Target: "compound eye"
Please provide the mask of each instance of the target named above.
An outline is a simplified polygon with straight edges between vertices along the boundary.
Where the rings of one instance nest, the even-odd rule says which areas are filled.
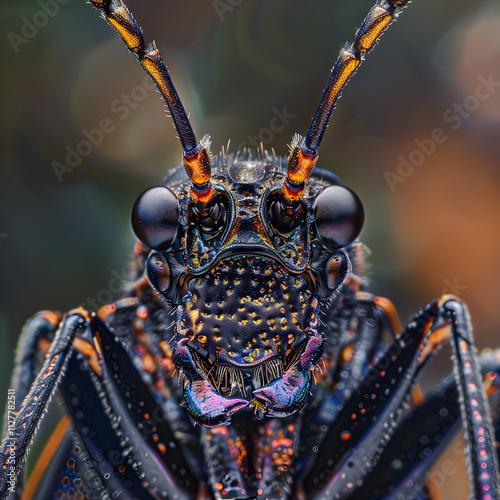
[[[179,207],[177,198],[171,190],[163,186],[158,186],[149,189],[140,195],[134,205],[132,213],[132,224],[134,232],[139,240],[148,247],[157,250],[165,250],[170,248],[175,238],[179,222]]]
[[[317,229],[322,241],[325,246],[331,249],[337,249],[346,246],[353,241],[360,233],[364,222],[364,211],[362,203],[356,194],[348,188],[338,185],[326,187],[316,198],[314,210]]]

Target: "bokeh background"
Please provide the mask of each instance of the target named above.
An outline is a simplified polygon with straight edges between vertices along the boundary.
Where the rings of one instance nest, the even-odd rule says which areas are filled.
[[[124,274],[133,242],[129,221],[131,206],[142,190],[159,182],[167,170],[180,162],[182,152],[159,96],[144,87],[144,74],[118,38],[90,6],[79,0],[3,0],[0,9],[1,107],[0,146],[0,408],[6,399],[17,334],[27,318],[39,309],[67,310],[76,306],[118,298],[114,278]],[[334,171],[363,199],[367,215],[361,238],[371,250],[372,291],[394,300],[404,322],[421,306],[446,290],[459,294],[471,308],[478,348],[500,345],[500,85],[491,84],[489,95],[477,104],[472,97],[481,78],[500,83],[500,5],[497,0],[416,0],[392,27],[347,88],[333,116],[320,151],[319,165]],[[212,136],[214,153],[231,138],[231,149],[259,134],[279,154],[285,154],[294,131],[305,134],[341,45],[351,39],[371,5],[370,0],[273,0],[186,0],[130,0],[129,4],[149,40],[156,39],[199,138],[207,132]],[[436,477],[447,488],[445,498],[468,498],[460,441],[446,459],[458,462],[454,471],[438,463]],[[110,129],[72,171],[56,175],[53,162],[66,163],[67,148],[80,149],[85,132],[98,128],[104,118]],[[407,160],[438,127],[447,135],[414,171],[390,187],[387,177],[398,172],[401,157]],[[449,352],[434,362],[423,385],[435,383],[449,368]],[[276,111],[294,115],[284,129],[271,137],[265,131]],[[465,104],[473,109],[467,118],[458,120],[455,106]]]

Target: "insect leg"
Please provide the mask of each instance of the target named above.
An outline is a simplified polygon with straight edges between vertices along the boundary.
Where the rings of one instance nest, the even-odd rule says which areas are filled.
[[[443,316],[451,320],[453,348],[454,352],[454,372],[460,395],[463,401],[461,407],[464,424],[468,458],[467,465],[471,489],[471,498],[480,498],[487,499],[500,498],[500,491],[497,477],[498,469],[496,450],[493,443],[490,409],[483,387],[479,364],[475,349],[470,318],[467,307],[460,301],[452,296],[444,296],[440,302],[440,311]]]
[[[315,465],[304,481],[305,492],[323,491],[320,495],[348,495],[373,468],[401,420],[405,410],[405,404],[418,372],[421,367],[442,341],[450,338],[450,319],[441,315],[442,309],[437,299],[421,310],[377,361],[350,398],[343,405],[339,414],[325,436],[323,445],[318,451]]]
[[[395,432],[376,466],[356,491],[360,498],[387,499],[410,498],[422,488],[425,475],[438,458],[441,453],[461,428],[461,415],[459,391],[453,375],[450,375],[434,389],[428,393],[422,405],[414,409],[409,416]],[[482,355],[478,358],[485,381],[489,380],[492,371],[497,372],[500,368],[500,351]]]
[[[340,339],[337,344],[332,345],[332,353],[326,348],[323,356],[328,356],[324,365],[319,364],[320,373],[315,372],[319,383],[313,389],[314,398],[312,398],[301,427],[300,446],[294,466],[298,483],[302,482],[309,473],[318,456],[318,451],[322,446],[330,428],[338,417],[345,401],[349,399],[365,378],[376,359],[381,356],[386,347],[383,340],[394,341],[395,335],[401,331],[399,320],[393,306],[388,300],[370,293],[353,290],[342,296],[342,301],[326,315],[324,320],[327,345],[331,339]],[[332,363],[329,359],[335,356],[336,350],[337,359]]]
[[[98,471],[110,483],[105,485],[108,490],[118,488],[114,483],[130,484],[129,489],[141,498],[169,498],[177,495],[178,500],[194,497],[198,489],[198,478],[195,474],[201,467],[192,466],[183,452],[184,443],[172,430],[169,421],[170,415],[165,414],[153,397],[148,386],[138,373],[133,352],[128,349],[114,330],[95,316],[91,323],[91,337],[86,340],[94,346],[99,358],[98,369],[94,369],[84,362],[81,370],[75,362],[68,369],[68,379],[62,386],[63,393],[74,422],[91,457],[98,462]]]
[[[88,316],[83,310],[68,314],[57,332],[48,352],[46,359],[31,388],[23,402],[12,424],[8,426],[7,433],[0,447],[0,465],[2,469],[0,475],[0,497],[6,496],[13,487],[17,477],[20,472],[36,430],[40,421],[57,386],[60,378],[66,368],[72,349],[72,344],[75,334],[84,330],[88,323]]]
[[[50,311],[40,311],[27,322],[21,333],[16,352],[15,366],[8,398],[8,405],[4,417],[2,437],[7,434],[9,422],[12,424],[15,413],[20,407],[35,379],[37,372],[40,368],[49,349],[61,319],[61,313]],[[20,496],[23,489],[25,481],[25,470],[23,469],[17,478],[16,490]]]
[[[49,440],[33,470],[22,496],[23,500],[58,498],[67,498],[70,494],[72,498],[85,498],[89,500],[108,500],[109,496],[99,488],[102,481],[83,445],[74,432],[70,417],[66,415],[61,420]]]

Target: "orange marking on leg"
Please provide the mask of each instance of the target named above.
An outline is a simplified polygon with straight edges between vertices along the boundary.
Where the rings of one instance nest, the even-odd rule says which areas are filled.
[[[424,399],[424,397],[421,389],[418,384],[414,387],[414,388],[411,393],[413,402],[417,405],[419,405],[423,403]]]
[[[47,369],[42,378],[42,380],[53,373],[53,370],[59,356],[59,354],[56,354],[50,363]]]
[[[439,347],[441,343],[452,338],[451,325],[445,325],[438,328],[432,332],[427,341],[425,346],[422,351],[418,359],[419,363],[421,363],[433,352]],[[433,324],[429,321],[428,325],[429,327]],[[428,329],[426,325],[426,331],[424,337],[427,333]]]
[[[70,310],[66,315],[66,316],[70,316],[76,314],[77,314],[83,317],[88,321],[91,321],[91,314],[86,310],[82,307],[81,307]]]
[[[488,397],[494,394],[500,390],[500,387],[496,384],[493,382],[499,377],[498,373],[490,372],[485,375],[484,380],[484,385],[486,393]]]
[[[395,307],[393,303],[388,299],[384,297],[379,296],[375,296],[373,301],[375,305],[381,309],[386,315],[389,320],[394,336],[401,332],[403,328],[398,315]],[[424,397],[421,389],[418,384],[413,388],[411,393],[413,402],[417,405],[423,404]],[[428,323],[426,330],[427,331],[430,326]]]
[[[57,311],[44,310],[39,313],[39,315],[45,319],[48,322],[54,326],[58,325],[62,317],[61,313]]]
[[[102,376],[102,368],[101,363],[98,356],[95,348],[88,342],[80,338],[75,338],[73,344],[76,351],[82,354],[87,360],[89,364],[92,369],[97,375]]]
[[[39,458],[25,488],[22,496],[22,500],[31,500],[35,494],[39,483],[45,472],[46,467],[50,463],[52,458],[67,430],[71,422],[71,418],[67,415],[62,417]]]
[[[115,304],[108,304],[104,306],[103,306],[98,310],[97,315],[101,320],[106,320],[109,315],[113,314],[116,310],[117,308]]]
[[[395,307],[393,303],[388,299],[384,297],[376,296],[374,300],[374,304],[381,309],[382,309],[387,316],[389,320],[395,336],[403,330],[400,320]]]
[[[49,350],[52,343],[51,341],[45,338],[40,338],[37,344],[37,349],[45,354],[47,354]]]

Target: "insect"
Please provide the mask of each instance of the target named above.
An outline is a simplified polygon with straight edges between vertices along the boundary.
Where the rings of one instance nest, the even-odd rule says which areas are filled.
[[[217,364],[213,369],[216,373],[210,373],[210,370],[212,370],[212,365],[206,366],[203,364],[213,361],[208,358],[204,360],[196,358],[196,367],[198,371],[202,370],[206,370],[206,378],[213,380],[213,385],[217,386],[217,392],[226,397],[229,391],[230,397],[232,394],[233,386],[236,387],[235,391],[237,391],[241,394],[246,392],[249,388],[248,379],[247,381],[246,373],[240,376],[238,371],[237,373],[232,367],[230,371],[229,368],[218,369]],[[285,370],[288,374],[296,366],[295,361],[295,356],[299,354],[299,351],[294,352],[293,349],[298,347],[303,348],[307,350],[311,347],[310,351],[313,356],[318,353],[318,350],[314,350],[313,345],[308,343],[304,346],[300,347],[300,342],[297,346],[292,343],[292,350],[287,356],[286,360],[283,366],[278,365],[273,362],[270,362],[266,365],[265,370],[261,370],[261,373],[257,374],[254,372],[250,377],[254,380],[250,382],[250,389],[252,389],[252,383],[253,385],[253,389],[259,390],[255,387],[257,384],[264,385],[269,385],[269,382],[274,383],[269,380],[271,379],[280,380],[280,370],[287,369]],[[211,398],[215,401],[220,403],[219,405],[213,404],[209,397],[208,403],[211,408],[197,406],[194,402],[190,408],[192,417],[196,419],[201,423],[211,425],[224,423],[217,419],[226,418],[228,415],[229,411],[233,409],[226,406],[224,406],[228,400],[227,398],[221,402],[219,399]],[[296,224],[296,220],[300,218],[296,213],[297,205],[294,209],[293,214],[293,218],[291,218],[291,214],[286,212],[287,205],[285,203],[284,207],[280,206],[280,203],[282,203],[279,198],[274,199],[274,195],[278,196],[278,193],[271,192],[266,199],[265,205],[265,209],[266,217],[269,217],[270,221],[272,217],[276,217],[279,220],[284,218],[286,223],[282,221],[277,223],[282,225],[281,230],[278,232],[285,233],[285,227],[289,224],[293,225]],[[259,482],[258,480],[263,478],[251,476],[251,474],[247,477],[243,478],[249,483],[248,489],[249,487],[248,494],[245,487],[244,489],[241,484],[238,487],[238,482],[243,484],[243,481],[237,481],[235,486],[231,481],[228,481],[229,486],[233,487],[235,489],[231,492],[229,487],[225,483],[224,478],[220,479],[220,481],[216,482],[214,481],[220,476],[220,471],[218,470],[212,474],[214,477],[210,479],[210,484],[213,488],[214,494],[217,494],[218,486],[219,483],[223,487],[220,491],[220,495],[227,496],[229,490],[230,495],[232,494],[240,497],[245,494],[252,495],[256,494],[251,492],[250,488],[252,488],[252,483],[257,484],[258,487]],[[208,214],[203,215],[203,210],[199,210],[198,214],[194,213],[193,217],[198,217],[202,219],[207,219],[202,221],[205,225],[201,224],[202,227],[206,228],[207,232],[214,231],[214,228],[210,226],[215,223],[219,223],[221,218],[227,220],[228,214],[232,214],[230,206],[228,209],[228,199],[231,199],[227,193],[222,192],[218,192],[217,196],[222,197],[220,202],[216,206],[220,208],[210,207],[211,212],[209,214],[214,214],[213,220],[210,220],[210,217],[204,217]],[[283,404],[280,400],[279,405],[275,404],[276,405],[264,405],[261,403],[256,402],[253,406],[252,412],[253,410],[257,418],[261,417],[270,412],[279,413],[280,410],[282,413],[291,414],[295,414],[294,411],[299,409],[297,407],[304,404],[302,399],[293,397],[291,403],[292,404]],[[170,268],[172,265],[170,262],[166,268],[165,262],[158,256],[157,256],[159,260],[155,260],[150,262],[150,277],[152,282],[156,284],[157,288],[161,286],[159,282],[155,281],[155,276],[160,276],[162,281],[168,278],[164,273],[166,269]],[[276,483],[271,482],[272,489],[274,492],[278,491],[284,494],[288,494],[288,489],[292,487],[287,485],[289,475],[288,477],[287,471],[288,467],[285,460],[281,459],[285,462],[282,466],[283,470],[280,470],[280,480],[285,484],[280,484],[279,481]],[[234,261],[229,260],[228,263],[229,271],[225,271],[222,267],[220,271],[222,273],[231,271],[231,269],[236,269],[235,273],[244,269],[245,262],[236,260]],[[247,262],[250,264],[261,267],[264,274],[269,270],[271,275],[279,274],[275,268],[263,268],[264,264],[261,258],[259,261],[259,254],[257,253],[257,257],[254,259],[258,262]],[[304,393],[306,388],[308,388],[310,381],[305,381],[297,380],[292,384],[294,388],[298,388],[300,392]],[[355,438],[353,435],[353,432],[348,431],[344,428],[344,433],[340,435],[340,439],[346,442],[350,442],[352,443]],[[255,181],[257,173],[252,173],[252,169],[248,168],[248,172],[243,166],[239,171],[241,172],[241,175],[245,174]],[[335,263],[334,260],[329,264],[333,265],[334,263],[338,266],[337,274],[341,276],[342,268],[342,264],[346,261],[342,261],[342,256],[335,256],[331,255],[330,257],[339,258],[340,262]],[[297,276],[300,274],[300,278],[306,283],[308,283],[308,287],[314,288],[308,281],[308,276],[298,272],[301,268],[296,268],[293,270]],[[197,277],[191,279],[191,281],[198,279],[202,279],[201,283],[196,285],[195,289],[199,289],[201,292],[205,289],[208,289],[208,286],[202,286],[206,284],[203,282],[203,278],[195,278]],[[238,470],[231,469],[230,464],[228,464],[228,467],[224,469],[224,473],[230,475],[229,473],[232,472],[238,474]],[[127,466],[124,462],[117,465],[118,471],[119,476],[121,466],[125,467],[123,474],[128,474]],[[235,182],[239,180],[241,184],[245,184],[242,178],[238,177],[238,172],[233,172],[233,176],[237,176],[237,180],[233,179]],[[282,448],[286,448],[286,443],[287,439],[283,438],[283,442],[279,441],[278,445],[282,447]],[[335,275],[335,269],[331,270],[328,266],[328,276],[330,277]],[[141,214],[140,206],[139,209],[136,213],[137,216],[140,221],[144,220]],[[326,473],[327,467],[323,462],[320,467],[323,472],[320,473]],[[286,430],[284,428],[278,430],[278,435],[280,430],[283,432],[292,432],[287,425]],[[240,400],[234,399],[233,400],[229,399],[229,401],[236,401],[236,405],[243,404],[240,397]],[[169,297],[165,297],[166,302],[175,302],[174,298]],[[144,443],[137,443],[135,449],[136,450],[141,449],[141,446],[144,446]],[[103,375],[96,372],[100,371],[99,370],[98,366],[94,364],[94,368],[96,375]],[[184,319],[187,321],[191,319],[187,316],[186,318],[181,318],[179,328],[182,328],[182,320]],[[213,437],[209,439],[213,439],[217,437],[217,433],[213,434],[207,434],[207,441],[209,435]],[[314,486],[312,486],[307,488],[307,493],[313,492]],[[300,233],[300,224],[293,228],[293,230],[298,230],[297,233]],[[323,275],[323,281],[327,286],[329,280]],[[275,425],[283,425],[284,420],[278,420]],[[300,288],[300,284],[303,282],[299,280],[299,290],[297,294],[299,297],[301,292]],[[304,457],[307,457],[307,453],[303,455],[304,459],[308,464],[310,460]],[[315,478],[313,474],[311,481],[317,479],[316,483],[320,481],[320,478]],[[162,448],[160,447],[161,443],[157,445],[160,454],[162,452]],[[84,351],[84,346],[81,345],[79,346],[80,352]],[[216,410],[221,407],[225,410],[222,412],[217,412]],[[382,410],[382,407],[377,401],[376,407]],[[363,422],[363,417],[360,417],[360,420],[353,419],[357,422]],[[134,485],[134,487],[138,488],[142,486],[144,488],[148,488],[143,485]],[[267,434],[267,430],[276,433],[276,429],[266,429]],[[262,492],[260,495],[268,496],[271,494]],[[159,289],[159,290],[168,294],[168,290],[167,288],[164,290]],[[239,297],[244,290],[238,290],[238,295]],[[288,425],[296,426],[297,421],[293,420],[294,423]],[[258,468],[256,474],[263,475],[262,470],[260,473]],[[310,307],[313,307],[314,299],[310,302]],[[142,310],[139,314],[145,315],[146,311]],[[196,339],[202,344],[204,343],[203,339]],[[374,432],[373,436],[379,438],[381,437]],[[79,374],[74,374],[74,380],[76,380]],[[156,242],[149,246],[158,246],[157,242]],[[384,377],[379,369],[380,373],[376,376]],[[357,329],[353,329],[359,331],[363,330],[359,326]],[[313,338],[314,340],[314,335],[309,334],[309,338]],[[187,386],[189,392],[190,391],[189,383],[194,382],[190,381]],[[176,458],[175,463],[179,463],[180,459]],[[203,331],[200,337],[208,337],[207,335],[203,335]],[[370,382],[370,376],[365,379],[368,382]],[[186,443],[186,451],[189,447],[189,443]],[[333,350],[338,353],[340,352],[338,348]],[[347,482],[346,486],[349,490],[353,487],[349,487]],[[188,396],[190,396],[193,402],[193,398],[189,395],[193,393],[188,392]],[[143,238],[149,238],[149,236],[142,235]],[[108,314],[116,314],[113,310]],[[178,364],[182,364],[182,360],[178,360]],[[114,373],[119,373],[119,367],[117,369]],[[219,366],[230,366],[227,364],[223,364]],[[286,283],[285,286],[289,287],[290,283]],[[268,486],[265,481],[261,484]],[[143,360],[145,363],[148,358],[146,357]],[[240,448],[240,457],[243,455]],[[193,260],[193,265],[198,265]],[[231,351],[227,348],[228,355]],[[193,351],[192,356],[197,356]],[[312,314],[316,314],[316,312],[312,310]],[[304,328],[304,322],[300,325]],[[271,360],[276,356],[272,356],[269,360]],[[319,219],[317,212],[316,214],[316,218]],[[367,393],[366,392],[362,394],[364,397]],[[188,209],[186,208],[186,213],[189,213]],[[205,342],[210,343],[207,338]],[[90,356],[90,360],[92,363],[92,356]],[[196,252],[194,252],[195,256],[194,259],[196,259]],[[262,252],[265,247],[261,247]],[[141,318],[139,315],[139,319],[147,319],[145,318]],[[312,320],[310,324],[315,324]],[[283,326],[281,331],[285,331]],[[259,429],[264,429],[262,425]],[[226,491],[226,495],[224,495],[223,491]],[[346,306],[345,311],[349,310]],[[357,250],[351,250],[355,253]],[[291,265],[289,261],[288,263],[289,267]],[[363,390],[368,390],[368,388],[364,388]],[[234,428],[237,428],[236,422]],[[331,202],[326,205],[330,206]],[[329,237],[323,236],[324,239]],[[275,341],[276,345],[279,340]],[[257,488],[257,495],[258,493],[259,488]],[[357,493],[360,494],[359,488]],[[227,195],[227,199],[223,198]],[[198,224],[193,224],[191,225],[195,226]],[[247,240],[244,244],[248,244]],[[243,317],[242,321],[246,321]],[[319,374],[317,378],[321,378]],[[90,391],[90,385],[86,385],[88,386]],[[283,180],[283,175],[280,179]],[[149,202],[145,201],[146,205]],[[310,320],[315,319],[313,318],[309,318]],[[241,471],[239,472],[242,473],[241,469],[237,468]],[[198,383],[199,380],[194,381]],[[79,417],[75,415],[76,419]],[[294,430],[296,433],[297,431],[295,428]],[[153,442],[154,440],[154,433],[153,435]],[[277,465],[274,463],[273,467]],[[238,233],[234,236],[237,237]],[[303,358],[307,361],[306,357]],[[332,182],[336,182],[334,179]],[[327,184],[323,184],[324,187]],[[204,202],[201,199],[200,202]],[[297,201],[296,199],[291,201]],[[286,219],[287,216],[290,219]],[[215,239],[217,236],[215,233]],[[237,246],[240,243],[236,243]],[[296,245],[300,248],[300,245]],[[194,276],[200,276],[199,274]],[[225,279],[222,277],[222,281]],[[227,280],[230,280],[229,276]],[[115,360],[117,364],[119,362]],[[379,382],[373,382],[375,384]],[[370,387],[369,383],[367,387]],[[269,395],[265,396],[269,398]],[[313,437],[309,439],[315,439]],[[102,464],[101,467],[105,467]],[[229,479],[233,479],[230,476]],[[119,477],[118,480],[122,480]],[[181,194],[178,195],[180,198]],[[291,418],[296,418],[294,417],[288,417]],[[214,180],[214,185],[216,185]],[[55,320],[52,318],[53,322]],[[215,338],[213,340],[217,341]],[[181,420],[179,418],[179,423]],[[207,299],[204,301],[207,302]],[[105,311],[102,313],[105,314]],[[132,432],[132,429],[129,430]],[[318,436],[315,438],[318,439]],[[317,207],[320,205],[316,205]],[[235,277],[231,277],[231,279]],[[109,320],[112,318],[108,318]],[[269,403],[268,401],[265,403]],[[75,406],[77,406],[75,402]],[[255,425],[257,426],[257,422]],[[124,480],[127,481],[128,479]],[[301,357],[302,360],[302,354]],[[241,429],[241,423],[240,426]]]

